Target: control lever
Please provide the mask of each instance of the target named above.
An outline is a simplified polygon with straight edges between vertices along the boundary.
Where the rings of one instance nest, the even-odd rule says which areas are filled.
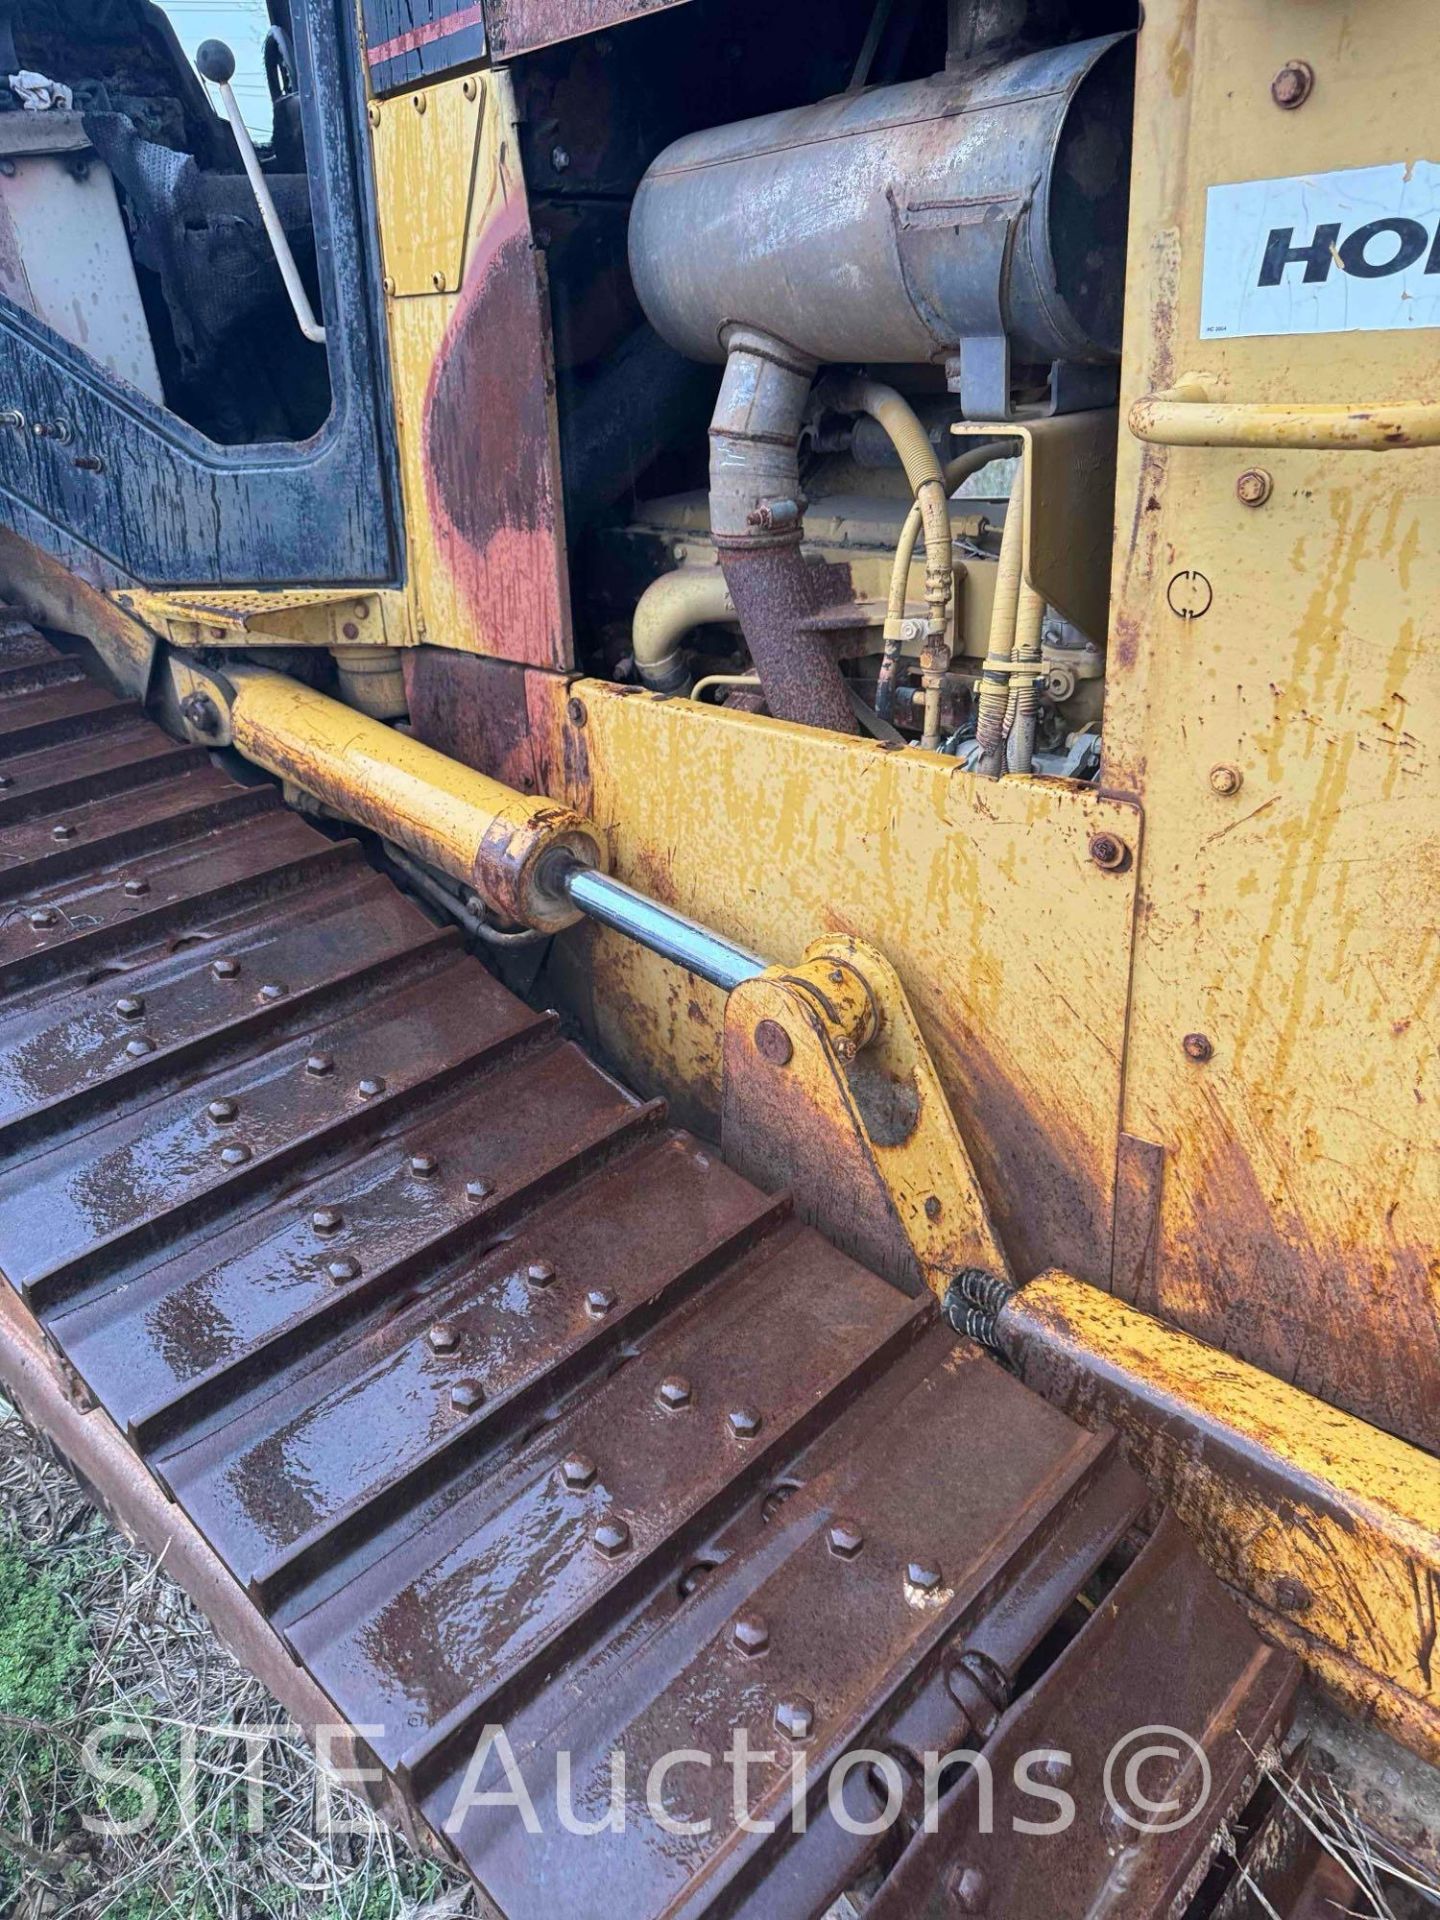
[[[231,83],[235,70],[235,56],[227,44],[217,39],[206,39],[196,51],[196,67],[204,79],[217,87],[299,327],[307,341],[324,345],[327,331],[316,319],[254,147],[235,98]]]

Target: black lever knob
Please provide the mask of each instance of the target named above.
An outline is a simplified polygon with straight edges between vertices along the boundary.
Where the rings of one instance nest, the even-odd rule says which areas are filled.
[[[224,85],[233,78],[236,64],[234,53],[226,43],[218,39],[208,39],[199,46],[195,57],[197,69],[205,80],[217,85]]]

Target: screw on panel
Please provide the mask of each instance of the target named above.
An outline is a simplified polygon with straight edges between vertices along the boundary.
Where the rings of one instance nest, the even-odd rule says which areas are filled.
[[[1098,833],[1090,839],[1088,852],[1092,861],[1103,870],[1109,872],[1120,871],[1128,865],[1130,852],[1126,843],[1115,835],[1108,833]]]
[[[663,1380],[657,1390],[657,1399],[662,1406],[671,1411],[681,1410],[691,1404],[692,1396],[692,1389],[690,1381],[682,1375],[672,1375]]]
[[[768,1623],[763,1615],[753,1610],[748,1610],[737,1616],[732,1629],[732,1640],[735,1646],[747,1656],[754,1657],[764,1653],[768,1647],[770,1638]]]
[[[608,1558],[614,1558],[624,1553],[631,1544],[631,1534],[627,1523],[617,1516],[609,1516],[596,1526],[592,1537],[595,1545],[602,1555]]]
[[[1278,71],[1271,83],[1271,95],[1276,105],[1286,110],[1293,110],[1303,105],[1313,90],[1315,79],[1314,70],[1307,61],[1296,59],[1288,62]]]
[[[451,1390],[450,1397],[452,1406],[459,1412],[468,1413],[476,1411],[484,1401],[483,1390],[478,1382],[470,1380],[455,1383]]]
[[[333,1071],[334,1062],[333,1057],[325,1053],[313,1053],[306,1059],[305,1070],[310,1076],[321,1077],[327,1075]]]
[[[136,1020],[143,1016],[145,1004],[143,998],[136,996],[123,996],[114,1002],[114,1011],[121,1018],[127,1020]]]
[[[238,1105],[232,1098],[222,1097],[211,1101],[207,1108],[208,1117],[219,1125],[235,1121],[238,1114]]]
[[[743,1405],[732,1410],[727,1416],[730,1429],[736,1437],[742,1439],[754,1438],[762,1427],[762,1418],[759,1412],[751,1406]]]
[[[793,1045],[787,1032],[780,1023],[770,1018],[764,1018],[758,1022],[754,1032],[754,1040],[757,1052],[770,1064],[778,1068],[787,1065],[793,1056]]]
[[[1273,491],[1273,479],[1270,473],[1261,467],[1244,470],[1237,478],[1235,488],[1237,499],[1246,507],[1257,508],[1269,501]]]
[[[1213,1056],[1213,1044],[1207,1035],[1197,1032],[1185,1035],[1182,1044],[1183,1050],[1187,1058],[1193,1062],[1202,1063],[1208,1062]]]
[[[595,1461],[588,1455],[578,1451],[568,1455],[560,1464],[559,1473],[563,1484],[570,1490],[583,1491],[593,1484],[597,1477],[598,1469]]]
[[[830,1551],[836,1556],[846,1560],[853,1559],[862,1549],[864,1542],[863,1533],[857,1523],[847,1518],[835,1518],[827,1530],[827,1538]]]

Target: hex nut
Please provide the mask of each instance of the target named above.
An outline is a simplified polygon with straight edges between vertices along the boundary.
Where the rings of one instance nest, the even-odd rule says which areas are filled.
[[[433,1156],[426,1154],[412,1155],[409,1162],[410,1171],[416,1178],[427,1179],[432,1178],[438,1170],[438,1164]]]
[[[131,1039],[125,1047],[126,1054],[133,1058],[142,1058],[155,1050],[155,1042],[147,1036],[142,1035]]]
[[[333,1071],[334,1063],[332,1056],[325,1053],[311,1053],[304,1064],[306,1073],[315,1077],[323,1077]]]
[[[474,1201],[482,1201],[490,1196],[492,1189],[491,1184],[482,1179],[474,1179],[467,1182],[465,1189],[466,1197]]]
[[[361,1270],[359,1261],[352,1256],[342,1255],[334,1258],[328,1262],[326,1270],[329,1278],[336,1284],[348,1283],[359,1277]]]
[[[440,1322],[431,1327],[427,1334],[427,1340],[432,1350],[440,1354],[452,1353],[459,1345],[459,1337],[454,1327],[447,1322]]]
[[[1130,854],[1127,844],[1115,835],[1107,833],[1098,833],[1090,839],[1088,852],[1092,861],[1105,872],[1121,871],[1129,862]]]
[[[151,890],[151,882],[141,877],[136,877],[125,881],[123,891],[128,897],[135,898],[143,897],[149,894]]]
[[[1244,470],[1237,478],[1235,488],[1237,498],[1245,507],[1256,508],[1264,505],[1273,493],[1273,478],[1267,470],[1258,467]]]
[[[595,1287],[588,1290],[586,1297],[586,1309],[592,1318],[604,1318],[616,1305],[616,1295],[611,1289],[604,1287]]]
[[[542,1260],[530,1263],[525,1271],[528,1284],[537,1289],[547,1288],[554,1282],[556,1275],[555,1269],[551,1263]]]
[[[242,1143],[236,1143],[223,1148],[220,1156],[222,1163],[228,1167],[235,1167],[245,1164],[251,1157],[251,1150]],[[137,1043],[131,1042],[132,1047]]]
[[[476,1411],[483,1403],[484,1393],[479,1383],[473,1380],[459,1381],[451,1388],[450,1397],[452,1406],[459,1412],[468,1413]]]
[[[114,1011],[121,1018],[127,1020],[137,1020],[143,1016],[145,1005],[143,998],[136,996],[123,996],[114,1003]]]
[[[361,1098],[368,1099],[378,1097],[386,1091],[386,1083],[383,1078],[367,1076],[358,1082],[357,1091]]]
[[[261,1000],[272,1003],[284,997],[287,990],[283,984],[271,982],[263,984],[259,990],[259,996]]]
[[[631,1543],[631,1533],[628,1525],[623,1519],[612,1515],[605,1518],[596,1525],[592,1537],[597,1550],[607,1558],[616,1558],[626,1552]]]
[[[238,1114],[238,1105],[233,1099],[222,1097],[211,1101],[207,1108],[208,1117],[217,1124],[225,1124],[234,1121]]]
[[[906,1584],[921,1594],[929,1595],[938,1591],[943,1584],[943,1575],[939,1567],[930,1562],[912,1560],[908,1565],[906,1571]]]
[[[311,1217],[311,1225],[315,1232],[324,1235],[337,1233],[344,1225],[344,1217],[339,1209],[329,1206],[322,1206],[314,1210]]]
[[[857,1523],[849,1519],[837,1517],[829,1526],[827,1537],[830,1550],[836,1556],[847,1560],[852,1559],[860,1552],[864,1542],[863,1533]]]
[[[748,1610],[737,1616],[732,1628],[732,1642],[739,1650],[749,1657],[759,1656],[768,1649],[770,1637],[768,1623],[762,1614],[753,1610]]]
[[[52,828],[52,838],[58,842],[68,842],[76,837],[77,829],[72,824],[60,823]]]
[[[591,1486],[597,1478],[598,1468],[592,1457],[580,1452],[574,1452],[567,1456],[560,1464],[560,1476],[565,1486],[571,1490],[582,1491]]]
[[[677,1411],[689,1406],[692,1399],[692,1389],[690,1381],[682,1375],[674,1375],[663,1379],[657,1390],[657,1399],[663,1407],[670,1411]]]
[[[750,1439],[755,1437],[762,1428],[762,1416],[756,1409],[746,1404],[731,1410],[727,1417],[729,1427],[737,1439]]]
[[[225,980],[236,978],[241,972],[240,964],[232,958],[222,957],[212,962],[211,971],[215,978]]]
[[[802,1744],[812,1739],[815,1723],[815,1707],[809,1699],[796,1695],[778,1701],[774,1709],[773,1718],[775,1728],[794,1744]]]

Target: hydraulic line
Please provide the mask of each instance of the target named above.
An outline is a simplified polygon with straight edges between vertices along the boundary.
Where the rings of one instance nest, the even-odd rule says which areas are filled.
[[[981,673],[977,709],[977,773],[998,778],[1005,768],[1004,725],[1007,711],[1022,586],[1023,532],[1025,497],[1024,463],[1016,470],[1003,527],[989,635],[988,654]]]

